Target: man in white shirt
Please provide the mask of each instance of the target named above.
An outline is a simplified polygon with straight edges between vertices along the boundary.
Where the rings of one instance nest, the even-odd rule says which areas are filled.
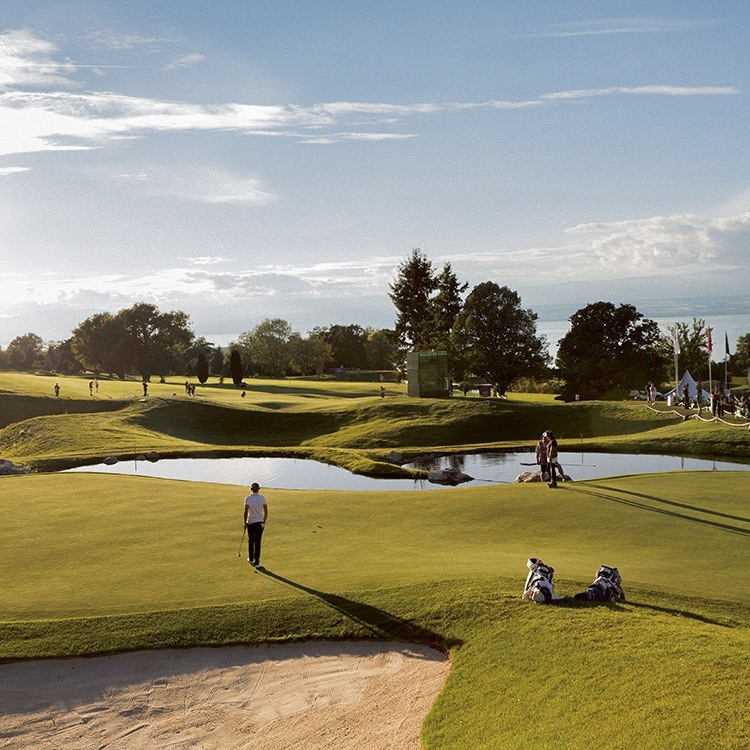
[[[244,499],[244,522],[248,535],[248,561],[257,569],[262,569],[260,562],[261,540],[268,514],[268,509],[265,497],[259,493],[260,487],[258,483],[254,483],[250,486],[251,494]]]

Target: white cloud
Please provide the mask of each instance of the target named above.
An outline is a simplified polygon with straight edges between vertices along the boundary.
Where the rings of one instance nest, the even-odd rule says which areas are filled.
[[[68,86],[72,85],[67,75],[73,71],[75,67],[68,63],[54,61],[54,55],[58,51],[55,45],[38,37],[28,30],[20,29],[0,33],[0,89],[7,89],[17,87]]]
[[[614,18],[610,19],[597,19],[577,21],[558,25],[546,32],[530,35],[537,37],[567,37],[600,35],[646,33],[661,33],[687,30],[713,24],[715,22],[708,20],[641,18]]]
[[[259,179],[253,176],[239,176],[214,168],[175,168],[168,171],[155,169],[146,172],[143,178],[139,180],[152,194],[196,202],[216,205],[232,204],[266,205],[275,200],[275,196],[263,188]]]
[[[205,61],[206,59],[205,55],[198,53],[193,53],[180,56],[165,66],[167,70],[172,70],[191,67]]]
[[[29,171],[29,168],[25,167],[12,167],[0,167],[0,176],[9,175]]]
[[[0,36],[0,119],[0,155],[43,151],[78,150],[103,146],[109,140],[138,137],[160,132],[230,131],[261,136],[278,135],[298,138],[301,142],[330,144],[341,141],[370,141],[413,139],[416,134],[379,130],[385,124],[392,125],[405,118],[474,109],[514,109],[553,105],[584,98],[622,95],[695,96],[721,96],[738,94],[738,90],[730,86],[674,86],[667,84],[558,91],[519,101],[495,100],[480,102],[428,102],[405,104],[347,101],[320,103],[310,106],[288,105],[258,105],[232,102],[209,105],[128,96],[114,92],[34,91],[28,89],[75,87],[69,76],[80,66],[70,61],[56,62],[57,47],[29,31],[8,31]],[[199,54],[189,54],[175,60],[170,67],[197,64],[205,58]],[[131,39],[126,43],[133,47],[139,40]],[[156,37],[139,43],[162,41]]]

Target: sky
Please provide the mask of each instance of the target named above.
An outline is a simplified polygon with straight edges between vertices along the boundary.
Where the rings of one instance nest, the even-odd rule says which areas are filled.
[[[439,270],[446,261],[469,287],[490,280],[514,289],[542,321],[559,321],[596,300],[632,304],[650,318],[731,316],[737,333],[750,332],[750,271],[749,4],[738,2],[553,2],[370,0],[116,0],[29,0],[0,4],[0,344],[31,330],[47,341],[63,340],[88,316],[144,301],[189,314],[194,332],[222,345],[267,318],[284,318],[299,332],[333,324],[393,327],[396,313],[387,293],[400,263],[419,247]]]

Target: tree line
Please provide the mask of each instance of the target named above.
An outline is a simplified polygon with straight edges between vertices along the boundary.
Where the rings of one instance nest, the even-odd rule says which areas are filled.
[[[694,318],[691,325],[679,323],[666,336],[654,321],[646,318],[632,305],[599,301],[579,309],[570,318],[570,330],[560,341],[554,368],[545,337],[537,334],[537,313],[523,306],[518,293],[493,281],[482,282],[466,293],[469,285],[459,280],[448,262],[438,270],[418,247],[399,265],[388,294],[397,312],[394,329],[366,328],[356,324],[315,327],[302,336],[281,318],[264,320],[223,349],[192,333],[188,315],[180,311],[161,312],[154,304],[139,303],[115,313],[97,313],[80,323],[65,342],[46,342],[34,332],[16,337],[0,355],[0,369],[74,374],[86,371],[123,378],[135,374],[147,382],[153,375],[182,374],[206,381],[209,376],[230,377],[238,383],[248,376],[318,375],[340,369],[402,370],[407,351],[446,350],[452,379],[457,382],[482,381],[495,385],[501,393],[522,379],[561,379],[565,397],[594,398],[614,389],[640,387],[649,382],[668,382],[673,374],[673,334],[680,340],[679,370],[689,369],[696,379],[708,380],[707,330],[705,321]],[[732,372],[746,372],[750,365],[750,333],[740,337],[728,362]]]

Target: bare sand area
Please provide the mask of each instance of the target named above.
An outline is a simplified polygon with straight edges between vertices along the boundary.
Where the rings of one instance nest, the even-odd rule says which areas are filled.
[[[48,660],[0,664],[0,747],[17,750],[46,748],[85,749],[234,749],[247,748],[316,750],[320,749],[385,750],[418,748],[421,725],[448,676],[449,663],[445,655],[429,647],[400,643],[360,642],[316,642],[252,647],[205,648],[138,652],[98,657]]]

